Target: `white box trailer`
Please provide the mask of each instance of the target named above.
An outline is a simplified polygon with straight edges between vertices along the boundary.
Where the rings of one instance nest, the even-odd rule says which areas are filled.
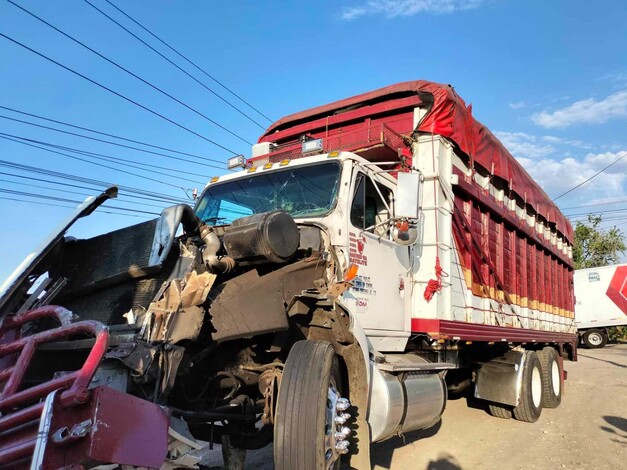
[[[575,309],[575,319],[579,335],[584,344],[590,348],[602,348],[608,341],[607,331],[609,327],[627,325],[627,264],[616,265],[585,269],[575,271],[574,280],[574,288],[576,300]]]

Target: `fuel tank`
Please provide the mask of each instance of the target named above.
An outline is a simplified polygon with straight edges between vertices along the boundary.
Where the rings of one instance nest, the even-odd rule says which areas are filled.
[[[441,373],[417,370],[395,373],[380,370],[375,363],[371,362],[370,402],[369,406],[368,419],[371,429],[371,442],[381,441],[398,434],[405,433],[415,430],[429,428],[438,422],[445,408],[447,396],[447,388]],[[420,362],[429,363],[426,359],[413,355],[412,362]]]

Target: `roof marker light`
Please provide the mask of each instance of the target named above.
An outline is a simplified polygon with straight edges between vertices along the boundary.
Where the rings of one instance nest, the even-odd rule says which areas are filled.
[[[328,154],[328,158],[335,158],[339,156],[340,152],[338,151],[333,151]]]
[[[255,166],[248,168],[248,173],[254,173],[257,169],[257,167],[253,167]]]
[[[227,169],[231,169],[238,168],[238,167],[245,168],[246,164],[246,160],[244,156],[242,155],[237,155],[233,157],[232,157],[227,160]]]
[[[281,166],[285,166],[289,164],[290,162],[290,160],[289,159],[285,159],[281,161],[279,165]]]
[[[315,152],[320,151],[322,151],[323,147],[323,140],[321,139],[311,139],[313,140],[309,140],[302,143],[302,152],[303,154]]]
[[[268,169],[272,168],[273,164],[269,162],[267,163],[263,166],[264,169]]]
[[[210,179],[210,183],[214,183],[218,181],[219,179],[219,177],[217,176],[215,176]]]

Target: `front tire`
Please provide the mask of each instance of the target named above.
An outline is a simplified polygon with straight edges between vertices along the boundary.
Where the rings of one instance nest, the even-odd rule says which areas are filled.
[[[583,341],[586,346],[591,349],[602,348],[606,345],[608,339],[606,334],[601,330],[596,329],[586,330],[582,337]]]
[[[555,408],[559,406],[561,402],[562,390],[562,372],[558,358],[558,353],[553,347],[547,347],[537,353],[538,357],[540,361],[542,370],[543,394],[543,406],[547,408]]]
[[[514,407],[513,412],[514,417],[518,420],[531,423],[536,422],[540,416],[542,410],[543,402],[542,368],[537,355],[534,351],[525,351],[526,356],[523,367],[521,392],[518,406]]]
[[[333,347],[328,341],[304,341],[296,342],[290,351],[286,361],[278,395],[274,429],[274,457],[276,470],[304,470],[335,469],[339,468],[341,454],[347,452],[342,447],[348,437],[347,428],[341,426],[336,419],[339,415],[341,421],[349,401],[340,397],[341,389],[341,377],[338,360]]]

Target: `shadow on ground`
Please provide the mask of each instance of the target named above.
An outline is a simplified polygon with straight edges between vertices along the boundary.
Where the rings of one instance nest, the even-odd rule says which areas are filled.
[[[398,436],[382,442],[371,445],[371,460],[372,464],[388,469],[391,467],[392,456],[395,450],[418,440],[434,436],[439,430],[442,424],[441,419],[437,424],[426,430],[419,430],[410,432],[402,436]],[[429,469],[451,469],[459,467],[446,467],[442,466],[434,467],[428,466]]]
[[[585,357],[585,358],[594,360],[607,363],[615,366],[621,368],[627,368],[627,365],[621,364],[616,362],[598,358],[582,354],[579,351],[578,356],[581,357]]]
[[[605,426],[600,426],[601,429],[613,435],[615,437],[611,440],[623,445],[627,445],[627,419],[621,417],[613,416],[604,416],[603,419],[613,427]]]

